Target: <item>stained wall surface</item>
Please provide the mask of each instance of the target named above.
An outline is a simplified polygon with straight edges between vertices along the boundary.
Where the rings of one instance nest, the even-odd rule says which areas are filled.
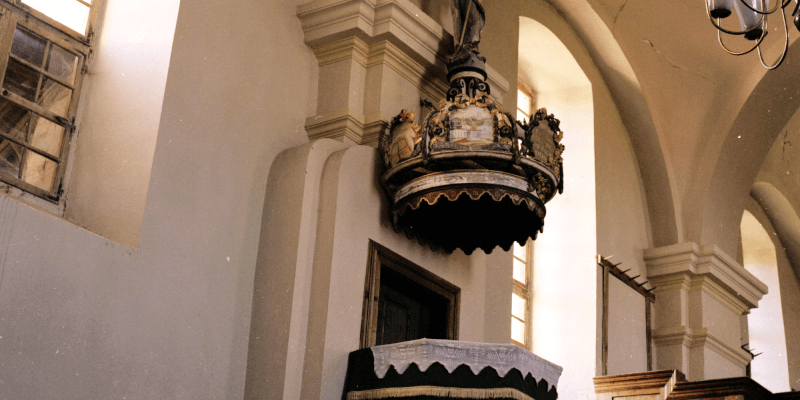
[[[89,93],[81,129],[88,137],[101,137],[104,131],[142,132],[142,140],[121,139],[116,145],[136,144],[137,174],[120,176],[129,166],[117,151],[107,154],[113,160],[91,160],[93,146],[78,141],[74,177],[74,218],[83,220],[94,233],[5,196],[0,197],[0,374],[7,384],[0,386],[0,398],[243,398],[245,386],[253,288],[262,229],[273,221],[262,221],[266,186],[272,161],[281,151],[306,143],[305,120],[316,113],[318,67],[314,56],[305,44],[295,8],[304,0],[259,2],[196,0],[166,3],[177,13],[172,36],[167,18],[154,26],[160,39],[158,54],[149,54],[138,40],[150,36],[138,30],[104,32]],[[307,325],[311,332],[304,343],[319,346],[320,352],[309,352],[309,387],[293,387],[316,397],[340,395],[342,357],[356,342],[367,239],[374,239],[462,287],[465,299],[461,340],[509,341],[511,256],[506,253],[440,256],[393,233],[386,224],[380,193],[360,179],[374,179],[374,152],[356,147],[340,155],[338,164],[348,172],[337,186],[322,191],[344,206],[323,211],[322,220],[335,220],[329,246],[327,292],[308,299],[323,302],[324,323]],[[635,275],[645,275],[640,252],[653,242],[638,159],[617,105],[588,50],[561,13],[542,1],[485,2],[490,17],[481,47],[491,64],[511,83],[518,74],[517,46],[520,15],[535,18],[563,41],[591,83],[594,133],[594,179],[586,191],[594,194],[595,212],[586,222],[592,247],[579,265],[564,263],[546,271],[569,290],[571,275],[578,274],[583,285],[599,284],[592,254],[612,255]],[[582,374],[590,376],[598,371],[599,291],[592,290],[586,303],[575,302],[574,308],[586,308],[590,319],[553,317],[563,331],[581,333]],[[105,74],[152,56],[169,64],[168,70],[136,70],[136,82],[119,79],[113,91],[104,90]],[[124,188],[97,201],[116,210],[107,214],[92,213],[93,199],[87,195],[109,180]],[[108,0],[108,16],[122,14],[121,0]],[[591,397],[590,381],[574,389],[578,396]],[[137,97],[127,104],[118,92],[133,90]],[[503,103],[505,109],[515,109],[513,89]],[[117,202],[130,191],[139,197],[130,204]],[[142,112],[141,120],[125,113],[128,107]],[[169,14],[150,3],[141,3],[156,13]],[[644,354],[632,354],[639,366]],[[562,241],[562,249],[569,252],[570,242]],[[118,212],[126,217],[116,227]]]
[[[261,214],[269,165],[279,151],[308,141],[302,123],[314,110],[316,65],[313,56],[304,44],[294,2],[217,2],[200,0],[180,3],[138,247],[135,251],[3,195],[0,199],[0,373],[0,398],[84,398],[235,399],[243,396],[253,277]],[[133,52],[126,55],[130,62],[146,55]],[[118,123],[136,124],[134,117]],[[120,0],[110,0],[110,9]]]

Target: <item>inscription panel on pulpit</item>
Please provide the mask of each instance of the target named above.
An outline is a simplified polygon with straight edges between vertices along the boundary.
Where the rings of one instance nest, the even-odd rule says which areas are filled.
[[[553,156],[556,150],[556,143],[554,139],[554,133],[546,124],[541,124],[531,130],[531,138],[534,156],[534,159],[543,163],[546,163],[549,157]]]

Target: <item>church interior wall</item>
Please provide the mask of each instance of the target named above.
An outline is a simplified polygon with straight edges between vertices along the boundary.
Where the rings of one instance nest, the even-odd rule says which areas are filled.
[[[266,296],[270,301],[254,302],[251,343],[263,340],[269,344],[264,348],[251,344],[247,394],[251,396],[270,394],[332,399],[340,397],[349,353],[359,347],[364,290],[369,253],[369,240],[379,243],[460,288],[459,340],[478,342],[508,342],[510,337],[510,302],[512,283],[507,267],[511,265],[511,256],[499,248],[488,255],[478,251],[469,256],[458,250],[451,254],[433,250],[394,231],[388,219],[385,195],[374,183],[378,180],[380,172],[377,150],[366,145],[340,149],[332,139],[321,140],[289,151],[277,159],[270,180],[271,193],[265,206],[264,220],[281,221],[285,229],[267,228],[261,233],[262,251],[257,266],[256,285],[266,287],[256,291],[257,299]],[[306,206],[300,208],[294,190],[280,182],[298,182],[303,174],[307,174],[308,184],[302,187],[302,201]],[[269,352],[276,338],[291,344],[285,351]],[[487,294],[487,281],[499,282],[502,288]],[[295,288],[287,295],[283,295],[285,286]],[[284,331],[288,336],[276,336],[275,331]],[[493,333],[485,327],[497,327]]]
[[[0,312],[3,318],[0,351],[3,382],[0,393],[7,398],[239,398],[243,396],[254,270],[261,214],[269,165],[281,150],[307,142],[304,120],[315,108],[317,67],[312,52],[305,46],[295,8],[299,2],[240,2],[233,4],[205,1],[180,3],[172,48],[138,248],[126,247],[6,196],[2,195]],[[130,52],[124,57],[132,61],[145,55]],[[134,35],[135,26],[119,35]]]
[[[759,307],[750,311],[747,315],[747,338],[745,342],[753,353],[758,352],[759,356],[754,358],[750,364],[750,377],[772,392],[790,392],[789,366],[786,335],[777,335],[773,332],[785,332],[784,315],[782,308],[783,293],[780,286],[786,286],[786,282],[781,282],[776,249],[765,227],[761,225],[753,214],[746,210],[743,214],[741,226],[743,254],[743,265],[769,287],[769,292],[759,302]]]
[[[800,341],[794,340],[797,330],[800,326],[800,280],[798,280],[787,254],[787,249],[761,205],[751,197],[745,209],[751,213],[767,232],[775,248],[780,293],[781,297],[781,306],[783,317],[784,331],[776,334],[783,334],[785,338],[787,365],[790,387],[795,390],[800,390]]]
[[[800,390],[800,347],[800,341],[792,340],[800,326],[800,279],[797,274],[798,270],[796,263],[798,243],[800,228],[797,224],[797,215],[800,199],[800,173],[797,162],[800,153],[800,109],[796,109],[782,128],[774,130],[777,134],[758,172],[745,209],[754,215],[769,234],[775,246],[779,276],[789,367],[790,383],[793,389]],[[772,215],[772,218],[779,218],[782,229],[778,230],[767,214],[765,206]]]
[[[104,9],[95,53],[88,70],[82,106],[85,111],[77,123],[78,136],[74,148],[72,169],[67,182],[68,192],[64,217],[76,224],[133,249],[138,245],[159,125],[176,21],[178,12],[179,1],[146,1],[127,3],[119,1],[109,1]],[[158,8],[160,12],[153,14],[153,8]]]
[[[322,69],[305,41],[296,8],[306,0],[222,3],[205,0],[167,2],[162,15],[148,26],[135,22],[102,32],[95,69],[90,72],[72,176],[66,220],[0,194],[0,376],[0,396],[11,398],[147,398],[238,399],[251,393],[287,393],[305,398],[340,398],[347,352],[357,350],[368,240],[374,240],[462,288],[459,340],[505,343],[510,341],[511,254],[496,249],[490,254],[437,253],[391,230],[384,196],[377,186],[377,153],[373,148],[324,142],[325,155],[313,160],[316,176],[281,174],[288,170],[271,166],[282,151],[308,146],[307,118],[319,116],[318,99],[342,90],[317,81],[340,77],[333,69]],[[564,291],[574,284],[566,278],[579,271],[583,293],[580,316],[543,315],[559,324],[560,332],[579,333],[582,379],[596,375],[600,365],[600,307],[599,272],[591,257],[597,252],[646,279],[642,250],[676,235],[674,226],[660,223],[668,213],[653,216],[652,193],[671,193],[671,186],[640,172],[643,158],[631,120],[596,64],[595,46],[588,47],[559,12],[544,2],[486,2],[492,18],[505,24],[488,23],[483,50],[493,68],[512,83],[518,74],[517,47],[519,15],[534,17],[564,41],[591,83],[594,134],[592,198],[592,215],[584,215],[590,246],[585,260],[546,270]],[[274,216],[268,183],[296,176],[308,177],[292,189],[319,200],[297,204],[292,214]],[[416,108],[421,92],[402,84],[399,94],[382,94],[380,110],[396,110],[400,104]],[[615,372],[640,370],[645,353],[638,351],[612,355]],[[405,82],[396,70],[381,67],[348,84]],[[139,68],[126,78],[112,76],[114,69],[138,66],[157,58],[152,69]],[[125,11],[120,0],[107,0],[108,23]],[[348,94],[341,108],[361,108],[371,101]],[[591,397],[591,381],[587,380],[564,393]],[[294,226],[293,236],[268,243],[285,223]],[[542,238],[561,230],[562,239],[575,227],[546,225]],[[690,357],[679,347],[657,354],[685,361]],[[253,343],[272,336],[285,340],[278,349]],[[259,285],[272,278],[288,286],[261,292]],[[504,98],[503,109],[514,110],[517,94],[512,88]],[[444,11],[420,0],[417,5],[442,19]],[[282,357],[260,365],[253,359],[273,351]],[[696,352],[691,362],[727,365]],[[612,338],[612,348],[624,349],[627,332]],[[129,102],[119,94],[130,89],[142,96]],[[790,360],[800,360],[796,340],[790,345]],[[800,298],[800,289],[787,288],[787,301]],[[150,34],[164,40],[142,50]],[[663,298],[665,310],[686,300]],[[800,310],[784,307],[794,321],[800,321]],[[107,145],[99,142],[105,131],[114,131]],[[264,250],[293,241],[292,249]],[[262,380],[273,373],[281,375],[278,383]],[[103,185],[99,200],[87,195]],[[659,318],[682,318],[680,314],[665,312]],[[124,164],[120,154],[138,159]],[[719,368],[719,376],[739,373]],[[107,158],[91,159],[96,149]],[[633,303],[616,310],[624,315]],[[160,9],[148,1],[142,8]],[[142,113],[132,119],[128,109]]]

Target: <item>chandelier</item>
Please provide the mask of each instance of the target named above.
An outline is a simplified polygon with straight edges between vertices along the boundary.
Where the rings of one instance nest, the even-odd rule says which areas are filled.
[[[757,50],[761,64],[766,68],[771,70],[777,68],[784,60],[789,46],[789,36],[785,8],[793,1],[789,0],[706,0],[707,13],[711,22],[718,31],[718,40],[723,49],[730,54],[738,56]],[[784,28],[785,42],[781,56],[772,64],[767,64],[764,60],[760,45],[768,33],[768,17],[778,11],[779,9]],[[734,51],[727,47],[723,40],[722,33],[733,35],[743,35],[745,39],[754,42],[750,48],[744,51]],[[741,30],[733,30],[721,27],[721,20],[728,17],[733,13],[734,8],[740,22]],[[793,13],[795,27],[800,31],[800,16],[798,12],[799,2]]]

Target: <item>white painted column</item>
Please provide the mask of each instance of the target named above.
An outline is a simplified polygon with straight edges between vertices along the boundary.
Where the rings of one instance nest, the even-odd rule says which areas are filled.
[[[750,355],[741,348],[741,315],[756,307],[760,299],[767,291],[766,285],[760,281],[729,256],[713,245],[701,246],[691,242],[645,250],[644,257],[650,283],[655,287],[656,301],[655,305],[653,339],[656,351],[656,369],[679,369],[691,381],[744,376],[746,364],[751,360]]]

